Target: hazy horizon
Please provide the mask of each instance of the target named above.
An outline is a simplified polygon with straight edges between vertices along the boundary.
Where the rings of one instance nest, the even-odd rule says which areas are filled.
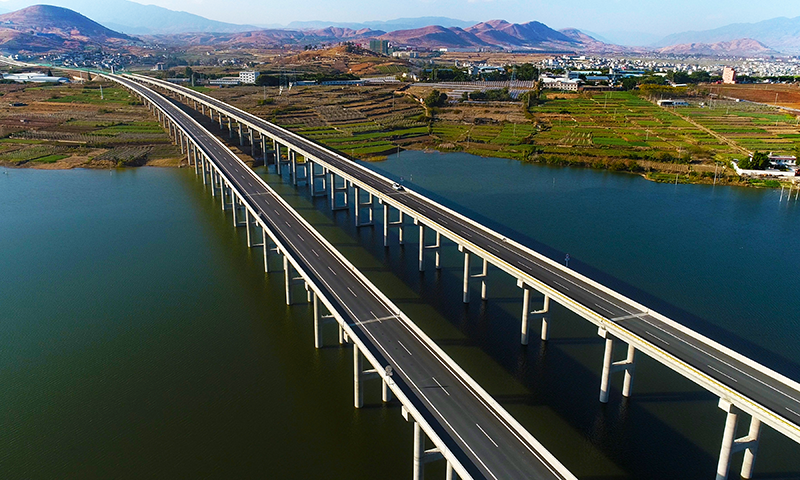
[[[596,32],[604,35],[610,32],[641,32],[660,36],[691,30],[705,30],[735,23],[751,23],[782,16],[795,17],[800,16],[800,2],[784,0],[764,3],[738,0],[700,2],[685,0],[674,0],[670,2],[647,0],[613,0],[602,2],[586,0],[574,0],[571,8],[566,9],[551,2],[534,2],[518,0],[411,0],[403,4],[407,7],[399,10],[394,3],[364,2],[356,0],[341,0],[337,2],[324,2],[317,0],[299,0],[286,4],[279,3],[266,8],[259,0],[239,0],[236,4],[241,8],[231,8],[232,4],[206,0],[193,0],[189,2],[174,0],[132,0],[142,4],[153,4],[173,10],[185,11],[220,21],[243,24],[288,24],[294,21],[351,22],[383,21],[406,17],[439,16],[467,20],[483,21],[502,19],[515,23],[538,21],[556,29],[572,27]]]
[[[800,17],[800,2],[781,0],[764,4],[739,0],[700,2],[677,0],[656,3],[652,0],[610,0],[602,3],[586,0],[574,0],[571,8],[566,9],[550,2],[525,2],[521,0],[411,0],[405,3],[406,8],[399,10],[394,3],[366,3],[356,0],[343,0],[333,3],[316,0],[297,0],[291,3],[266,6],[257,0],[240,0],[233,5],[209,0],[193,0],[186,2],[175,0],[130,0],[143,5],[153,5],[194,14],[213,20],[237,24],[265,26],[286,26],[293,22],[356,23],[434,16],[477,22],[501,19],[514,23],[539,21],[555,29],[576,28],[605,40],[622,45],[648,45],[668,35],[682,32],[708,30],[736,23],[753,23],[778,17]],[[13,10],[25,5],[48,3],[48,1],[0,0],[0,7]],[[51,3],[58,5],[72,2],[57,0]]]

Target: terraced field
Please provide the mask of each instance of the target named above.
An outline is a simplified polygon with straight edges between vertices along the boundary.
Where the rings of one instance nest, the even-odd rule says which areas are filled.
[[[7,106],[0,106],[0,165],[19,167],[52,168],[97,167],[109,167],[145,164],[151,162],[168,165],[177,165],[181,160],[180,148],[173,145],[165,130],[152,117],[146,108],[124,90],[109,84],[103,84],[102,93],[98,82],[84,85],[76,84],[40,86],[20,85],[1,85],[0,89]]]

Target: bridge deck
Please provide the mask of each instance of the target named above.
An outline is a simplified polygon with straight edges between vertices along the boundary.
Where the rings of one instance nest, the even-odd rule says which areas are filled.
[[[492,263],[540,291],[619,338],[632,343],[639,349],[723,398],[733,403],[794,440],[800,442],[800,384],[777,373],[601,285],[413,191],[399,193],[392,190],[390,180],[307,139],[207,95],[185,88],[147,77],[136,76],[137,80],[147,81],[199,101],[270,136],[301,154],[325,165],[365,186],[407,214],[440,231],[443,235],[488,259]]]
[[[115,79],[159,106],[198,143],[263,222],[279,237],[278,241],[298,263],[301,270],[308,275],[338,313],[382,366],[391,365],[395,372],[392,378],[396,385],[433,427],[473,478],[574,478],[547,452],[538,445],[531,444],[490,405],[428,343],[393,304],[376,293],[376,289],[334,250],[259,177],[209,133],[171,102],[139,84],[117,77]]]

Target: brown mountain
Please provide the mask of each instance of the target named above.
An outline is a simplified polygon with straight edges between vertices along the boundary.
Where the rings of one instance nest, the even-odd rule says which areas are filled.
[[[541,23],[534,21],[521,24],[512,24],[504,20],[494,20],[487,22],[482,22],[466,29],[466,31],[474,34],[483,41],[494,45],[527,46],[552,42],[573,43],[573,40],[561,33],[552,29]]]
[[[723,56],[729,55],[738,56],[771,55],[779,53],[756,40],[748,38],[712,43],[691,43],[668,46],[656,51],[663,54],[686,55],[700,55]]]
[[[458,27],[447,28],[440,26],[429,26],[423,28],[407,30],[398,30],[380,36],[379,38],[393,42],[394,44],[433,48],[446,47],[455,48],[486,47],[490,45],[473,34],[466,31]]]
[[[562,33],[552,29],[539,22],[530,22],[522,24],[513,24],[503,20],[486,21],[464,29],[456,27],[447,28],[440,26],[430,26],[418,29],[394,31],[379,37],[400,45],[407,45],[432,48],[474,48],[485,47],[508,48],[537,49],[563,49],[570,50],[581,46],[579,42]]]
[[[366,29],[353,30],[347,28],[329,27],[324,29],[312,30],[291,30],[273,29],[259,30],[237,33],[187,33],[157,36],[158,41],[174,45],[192,46],[205,45],[214,46],[220,48],[274,48],[286,45],[308,45],[324,43],[336,43],[344,41],[357,41],[380,36],[385,32]]]
[[[0,49],[9,52],[27,51],[32,52],[41,52],[55,50],[68,50],[82,49],[89,46],[101,46],[105,48],[135,43],[136,39],[109,29],[72,10],[48,5],[36,5],[13,12],[0,15]]]

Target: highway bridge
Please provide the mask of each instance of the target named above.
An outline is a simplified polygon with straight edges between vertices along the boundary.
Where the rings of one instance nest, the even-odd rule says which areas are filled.
[[[404,242],[404,230],[410,227],[403,216],[411,218],[418,229],[419,269],[424,271],[426,250],[438,251],[441,246],[440,237],[444,236],[457,244],[464,255],[463,301],[470,302],[471,280],[480,279],[482,299],[487,299],[486,271],[490,264],[514,277],[522,290],[521,342],[527,344],[530,316],[534,315],[542,321],[541,340],[549,339],[548,313],[550,302],[555,301],[597,326],[599,334],[605,341],[599,401],[608,402],[610,375],[616,372],[624,373],[623,396],[631,395],[637,351],[646,354],[718,396],[720,407],[727,413],[717,472],[717,479],[728,478],[731,454],[744,450],[741,474],[744,479],[751,477],[762,424],[766,424],[795,441],[800,443],[800,384],[670,319],[486,227],[411,190],[400,192],[393,189],[390,180],[325,147],[205,94],[146,76],[134,75],[128,78],[163,89],[228,129],[232,138],[237,137],[241,146],[249,145],[253,155],[260,153],[267,159],[269,143],[275,153],[277,171],[289,167],[295,185],[305,179],[314,195],[321,184],[323,194],[330,194],[332,208],[354,208],[357,225],[370,225],[375,198],[383,209],[384,245],[390,245],[390,230],[398,230],[399,242]],[[735,439],[737,423],[742,412],[751,416],[748,435]],[[615,361],[613,351],[615,341],[623,341],[628,345],[626,357]],[[532,295],[537,292],[543,296],[540,310],[531,311]],[[478,274],[473,273],[473,256],[483,261]],[[432,230],[436,238],[433,244],[426,243],[427,230]],[[369,220],[363,223],[358,219],[366,207]],[[392,211],[397,211],[397,220],[390,219]],[[363,192],[369,196],[367,202],[362,203]],[[343,186],[337,186],[337,178],[343,179]]]
[[[384,402],[393,396],[401,402],[404,416],[415,424],[413,479],[422,478],[426,462],[442,459],[447,461],[447,478],[523,479],[576,479],[573,475],[562,465],[388,299],[241,160],[172,101],[144,86],[119,76],[104,76],[127,87],[149,107],[179,145],[196,171],[220,198],[222,209],[232,209],[234,225],[247,228],[248,246],[263,248],[265,272],[270,270],[272,251],[282,257],[287,303],[291,305],[301,283],[305,288],[305,299],[313,303],[316,347],[323,342],[321,326],[328,319],[339,324],[340,342],[352,342],[354,361],[354,404],[358,409],[363,403],[363,383],[373,378],[381,382]],[[391,181],[380,188],[388,196],[404,196],[391,189]],[[426,449],[426,436],[435,447]],[[364,369],[364,358],[372,368]]]

